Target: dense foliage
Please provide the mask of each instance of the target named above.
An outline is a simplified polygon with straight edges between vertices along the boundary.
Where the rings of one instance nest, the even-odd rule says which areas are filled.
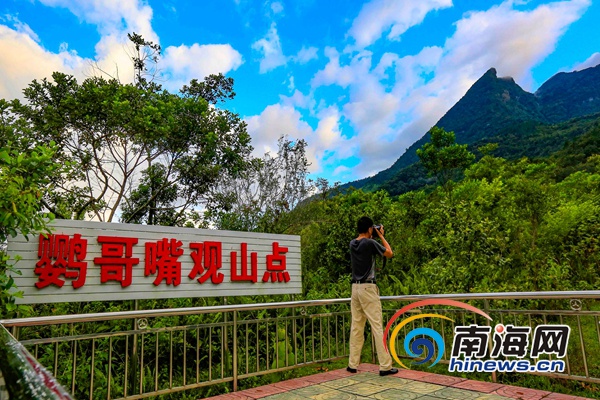
[[[302,262],[306,269],[307,290],[309,297],[347,295],[349,288],[345,283],[349,270],[347,243],[355,234],[355,220],[362,215],[368,215],[386,227],[386,237],[397,256],[388,262],[385,270],[379,272],[381,292],[388,295],[409,294],[561,290],[585,290],[597,288],[600,283],[600,274],[597,267],[600,260],[600,218],[600,158],[596,155],[584,159],[585,169],[570,173],[563,180],[564,168],[575,169],[573,165],[563,167],[550,160],[534,162],[525,158],[514,162],[487,155],[466,170],[464,180],[451,183],[449,191],[439,188],[409,192],[394,199],[385,192],[365,192],[358,190],[322,200],[309,206],[313,211],[310,224],[301,231],[303,244]]]
[[[30,148],[24,148],[18,143],[2,140],[0,147],[0,209],[0,317],[13,315],[15,311],[19,309],[14,303],[14,296],[20,296],[9,273],[18,273],[14,266],[14,260],[9,259],[5,251],[6,242],[9,237],[13,237],[19,233],[26,236],[45,231],[48,222],[54,217],[51,213],[43,212],[40,199],[52,188],[49,184],[54,176],[59,175],[66,166],[58,164],[53,158],[57,148],[52,142],[47,146],[37,146]],[[7,135],[3,139],[8,138],[10,132],[5,125],[0,125]],[[4,103],[0,101],[0,112]],[[3,123],[7,120],[2,118]]]

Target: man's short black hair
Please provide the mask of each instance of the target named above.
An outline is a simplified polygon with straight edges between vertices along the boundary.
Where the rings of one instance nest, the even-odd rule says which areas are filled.
[[[357,229],[359,234],[363,233],[367,233],[369,228],[373,226],[373,221],[370,217],[362,216],[358,221],[357,225]]]

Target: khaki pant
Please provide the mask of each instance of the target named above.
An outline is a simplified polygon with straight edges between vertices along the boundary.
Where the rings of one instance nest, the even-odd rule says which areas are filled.
[[[378,359],[380,366],[380,370],[384,371],[392,369],[392,360],[389,354],[385,349],[383,343],[382,310],[378,287],[374,284],[352,284],[351,310],[352,320],[350,338],[350,353],[348,367],[356,369],[360,363],[360,358],[364,341],[364,328],[367,318],[371,326],[372,338],[375,342]]]

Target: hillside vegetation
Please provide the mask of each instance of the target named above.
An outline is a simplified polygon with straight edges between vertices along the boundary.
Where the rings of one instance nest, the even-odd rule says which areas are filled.
[[[316,201],[298,212],[307,214],[307,227],[294,231],[303,235],[303,263],[306,268],[307,293],[310,297],[347,295],[350,288],[347,284],[349,269],[347,242],[354,234],[355,219],[364,214],[385,225],[386,236],[396,255],[379,274],[382,294],[392,295],[407,294],[562,290],[595,290],[600,283],[598,264],[600,260],[600,126],[597,120],[586,132],[549,157],[532,160],[525,158],[511,161],[501,157],[486,155],[466,169],[462,180],[450,183],[446,188],[432,186],[393,197],[386,191],[368,192],[357,190]]]

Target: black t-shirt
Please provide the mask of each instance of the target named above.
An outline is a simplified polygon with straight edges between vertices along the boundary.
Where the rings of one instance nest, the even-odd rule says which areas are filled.
[[[380,256],[384,254],[386,250],[385,247],[373,239],[364,238],[359,240],[353,239],[350,243],[350,248],[352,271],[352,279],[358,281],[366,279],[367,280],[375,279],[375,264],[376,256]]]

